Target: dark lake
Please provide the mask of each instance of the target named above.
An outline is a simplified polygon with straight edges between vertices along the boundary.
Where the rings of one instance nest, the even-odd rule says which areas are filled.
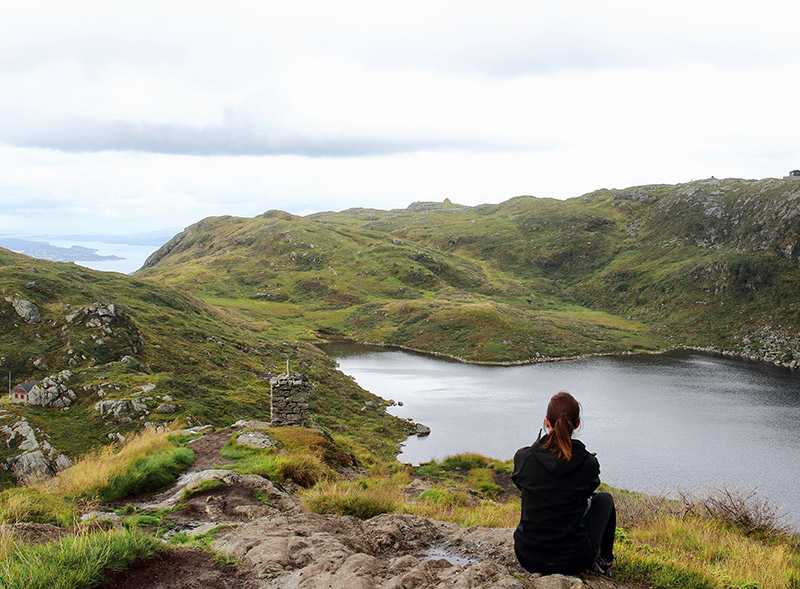
[[[518,448],[535,442],[550,396],[561,390],[569,391],[583,404],[582,425],[575,433],[600,460],[602,480],[612,486],[674,496],[677,489],[694,492],[725,485],[758,492],[786,510],[797,528],[800,521],[800,373],[761,363],[688,352],[596,358],[508,367],[470,365],[409,352],[350,344],[330,344],[321,347],[338,361],[341,369],[368,390],[384,398],[402,401],[404,405],[390,408],[390,413],[428,425],[433,431],[427,438],[408,438],[398,459],[413,464],[470,450],[499,459],[510,459]]]

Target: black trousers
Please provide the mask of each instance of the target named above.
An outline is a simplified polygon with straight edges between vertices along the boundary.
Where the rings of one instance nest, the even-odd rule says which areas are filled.
[[[577,562],[558,565],[537,563],[518,551],[515,545],[515,553],[520,564],[529,572],[547,574],[561,573],[566,574],[577,574],[590,568],[598,556],[602,556],[606,561],[611,562],[613,555],[613,547],[616,525],[616,512],[613,497],[607,492],[594,493],[591,499],[591,504],[583,519],[583,523],[588,532],[592,550],[590,558]]]

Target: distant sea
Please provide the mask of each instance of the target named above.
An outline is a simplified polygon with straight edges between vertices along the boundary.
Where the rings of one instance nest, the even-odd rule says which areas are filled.
[[[115,255],[125,259],[118,260],[82,261],[73,263],[95,270],[107,271],[130,274],[142,267],[148,256],[161,246],[149,245],[141,245],[119,244],[91,241],[63,241],[48,239],[47,242],[55,246],[68,248],[74,245],[95,249],[98,255]]]

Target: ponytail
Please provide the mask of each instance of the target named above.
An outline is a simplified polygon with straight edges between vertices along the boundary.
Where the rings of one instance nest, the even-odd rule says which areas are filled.
[[[556,458],[567,461],[571,460],[572,452],[572,433],[580,422],[580,405],[571,394],[562,391],[552,397],[547,410],[547,418],[551,426],[550,436],[541,447],[549,450]]]

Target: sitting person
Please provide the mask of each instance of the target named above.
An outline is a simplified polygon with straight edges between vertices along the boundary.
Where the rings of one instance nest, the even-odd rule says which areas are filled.
[[[616,522],[614,501],[610,494],[605,492],[593,493],[599,485],[599,464],[594,454],[588,452],[582,442],[572,438],[572,431],[580,425],[580,405],[572,395],[566,392],[560,392],[551,398],[544,423],[547,433],[531,446],[519,449],[514,456],[513,482],[521,492],[521,520],[514,533],[515,553],[520,563],[527,571],[545,574],[575,574],[591,569],[609,576],[614,559],[613,550]]]

